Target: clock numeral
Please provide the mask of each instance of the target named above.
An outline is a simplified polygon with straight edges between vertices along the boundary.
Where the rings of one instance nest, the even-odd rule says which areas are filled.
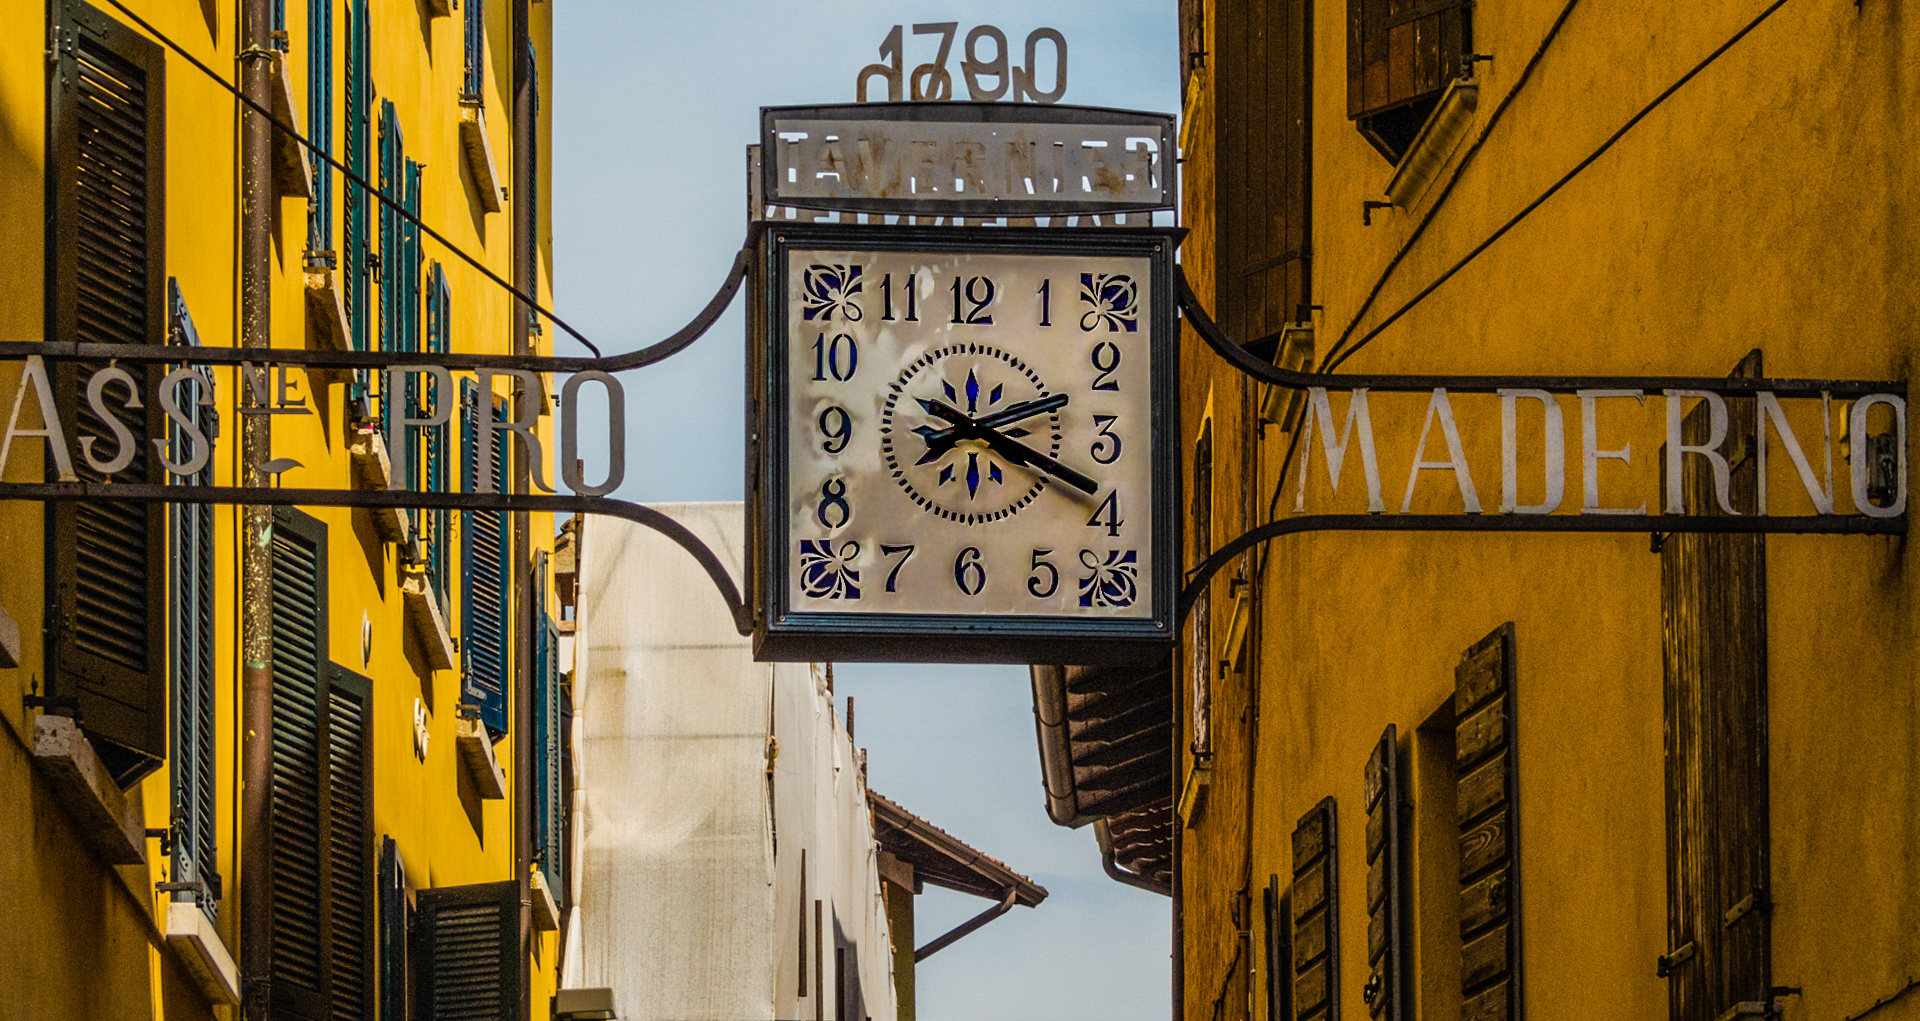
[[[1090,455],[1096,463],[1111,464],[1119,458],[1122,447],[1121,439],[1109,430],[1112,424],[1117,421],[1118,415],[1093,415],[1095,426],[1099,434],[1091,446]]]
[[[857,344],[852,336],[844,333],[835,335],[830,340],[821,332],[813,346],[816,364],[814,381],[824,381],[830,377],[836,381],[844,382],[852,379],[857,367],[858,352]]]
[[[916,306],[917,294],[915,274],[908,273],[904,286],[906,311],[903,319],[907,322],[917,322]],[[885,321],[895,321],[891,283],[891,273],[883,277],[881,288],[883,299],[884,313],[881,318]]]
[[[880,549],[883,556],[890,557],[898,555],[900,559],[894,563],[887,576],[885,583],[885,592],[896,592],[896,581],[901,570],[913,554],[916,548],[914,544],[881,544]]]
[[[1037,598],[1047,598],[1053,595],[1057,589],[1060,577],[1058,569],[1043,558],[1052,553],[1051,549],[1035,549],[1032,553],[1032,565],[1033,573],[1027,581],[1027,587],[1030,594]],[[1043,569],[1045,573],[1044,585],[1041,576]]]
[[[818,418],[818,425],[824,436],[823,445],[824,452],[836,454],[844,450],[850,441],[851,433],[851,420],[845,409],[837,406],[830,406],[821,412]]]
[[[1051,279],[1044,279],[1038,291],[1041,301],[1041,316],[1039,326],[1046,327],[1053,325],[1050,320],[1050,291]]]
[[[1099,373],[1090,388],[1094,390],[1119,391],[1118,383],[1111,378],[1121,363],[1121,353],[1119,347],[1110,341],[1102,341],[1095,344],[1091,351],[1090,358],[1092,365]]]
[[[816,516],[822,525],[831,530],[843,527],[851,519],[851,507],[845,498],[846,490],[846,482],[844,478],[835,477],[827,480],[821,485],[821,500],[816,510]]]
[[[962,593],[969,596],[974,596],[984,589],[987,579],[979,548],[970,546],[960,551],[954,563],[954,578],[957,586]]]
[[[963,299],[962,278],[955,277],[952,286],[954,301],[954,310],[950,323],[958,324],[991,325],[994,319],[984,311],[993,301],[996,290],[994,282],[989,277],[978,276],[965,279],[964,296],[965,302],[972,306],[963,316]]]
[[[1118,536],[1120,529],[1124,523],[1121,519],[1118,507],[1118,493],[1117,489],[1108,494],[1085,524],[1089,527],[1105,527],[1110,537]]]

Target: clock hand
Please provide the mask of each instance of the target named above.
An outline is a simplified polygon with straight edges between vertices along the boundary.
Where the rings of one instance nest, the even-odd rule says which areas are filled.
[[[991,428],[983,428],[980,422],[939,401],[919,400],[929,413],[953,423],[960,437],[981,440],[987,443],[989,447],[1015,463],[1032,467],[1090,495],[1097,493],[1098,483],[1049,456],[1041,453]]]
[[[1067,394],[1055,394],[1015,404],[998,412],[973,420],[972,424],[984,428],[996,430],[1003,426],[1010,425],[1036,415],[1057,410],[1067,404],[1069,399]],[[923,425],[911,430],[921,436],[927,445],[926,451],[916,464],[925,464],[944,456],[962,436],[958,426],[938,429]],[[928,402],[921,401],[923,408]]]

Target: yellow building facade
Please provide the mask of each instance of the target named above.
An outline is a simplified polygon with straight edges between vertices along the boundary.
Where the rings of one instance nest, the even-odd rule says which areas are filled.
[[[19,501],[0,504],[1,679],[0,774],[2,1017],[315,1018],[545,1017],[556,985],[571,894],[567,680],[559,668],[560,599],[551,514]],[[6,0],[0,57],[0,307],[7,341],[180,345],[188,367],[193,346],[551,355],[551,330],[487,272],[546,302],[551,292],[545,165],[552,8],[525,0],[123,0]],[[479,444],[489,418],[529,420],[548,451],[554,438],[545,394],[512,378],[278,368],[253,374],[222,366],[166,384],[165,369],[54,361],[0,364],[0,403],[11,409],[3,479],[305,488],[527,491],[524,446]],[[228,84],[270,111],[278,126],[247,110]],[[53,396],[58,428],[42,416],[41,393]]]
[[[1914,559],[1901,536],[1668,536],[1324,531],[1278,538],[1218,574],[1189,622],[1175,673],[1176,1016],[1198,1019],[1784,1018],[1826,1021],[1920,1017],[1916,885]],[[1184,272],[1231,342],[1286,368],[1346,373],[1906,379],[1914,370],[1913,119],[1915,23],[1896,5],[1815,0],[1661,3],[1194,0],[1182,3]],[[1288,514],[1374,513],[1355,444],[1334,491],[1323,429],[1351,425],[1349,395],[1335,388],[1327,407],[1254,383],[1213,354],[1189,325],[1182,340],[1189,567],[1249,528]],[[1385,513],[1503,514],[1501,399],[1453,394],[1460,451],[1450,458],[1427,394],[1368,394]],[[1844,400],[1789,402],[1784,415],[1811,465],[1804,485],[1779,424],[1732,400],[1728,511],[1808,515],[1823,484],[1839,514],[1858,512],[1846,481],[1853,463],[1904,434],[1850,435]],[[1631,398],[1560,396],[1566,477],[1559,515],[1662,508],[1663,396]],[[1541,483],[1542,404],[1520,400],[1517,504],[1554,503]],[[1690,466],[1682,484],[1690,513],[1725,514]],[[1479,507],[1453,471],[1415,465],[1464,459]],[[1585,450],[1622,451],[1583,476]]]

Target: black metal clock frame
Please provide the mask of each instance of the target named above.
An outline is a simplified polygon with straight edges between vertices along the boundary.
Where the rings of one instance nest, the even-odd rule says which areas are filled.
[[[748,588],[754,606],[756,659],[903,662],[1069,662],[1095,664],[1153,661],[1164,656],[1175,632],[1179,586],[1180,470],[1178,379],[1179,322],[1174,281],[1174,254],[1186,231],[1178,228],[989,228],[797,223],[768,225],[761,238],[749,316],[750,343],[747,444]],[[797,611],[789,604],[789,562],[798,536],[788,535],[788,252],[798,249],[888,252],[945,252],[1148,258],[1150,266],[1150,423],[1152,475],[1151,577],[1142,581],[1154,611],[1145,619],[1079,619],[1047,615],[888,614]]]

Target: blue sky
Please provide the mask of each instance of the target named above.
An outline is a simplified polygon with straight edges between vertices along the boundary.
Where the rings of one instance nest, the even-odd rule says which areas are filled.
[[[744,148],[755,139],[759,106],[853,101],[854,82],[894,25],[949,21],[1002,28],[1019,59],[1023,41],[1038,26],[1057,28],[1069,43],[1067,103],[1169,112],[1178,110],[1176,6],[1173,0],[951,3],[566,0],[555,3],[552,132],[555,310],[609,353],[641,347],[680,328],[710,299],[745,235]],[[869,749],[871,786],[1042,883],[1052,894],[1038,909],[1013,912],[924,962],[919,971],[919,1015],[927,1021],[1156,1018],[1168,1015],[1168,901],[1104,878],[1091,832],[1053,827],[1044,814],[1026,671],[1019,667],[846,665],[837,668],[838,692],[856,696],[858,742]],[[616,496],[637,501],[738,500],[742,493],[744,349],[740,303],[703,340],[671,360],[627,376],[627,479]],[[919,903],[922,943],[986,906],[981,900],[930,888]],[[934,37],[906,35],[907,66],[933,58]]]

